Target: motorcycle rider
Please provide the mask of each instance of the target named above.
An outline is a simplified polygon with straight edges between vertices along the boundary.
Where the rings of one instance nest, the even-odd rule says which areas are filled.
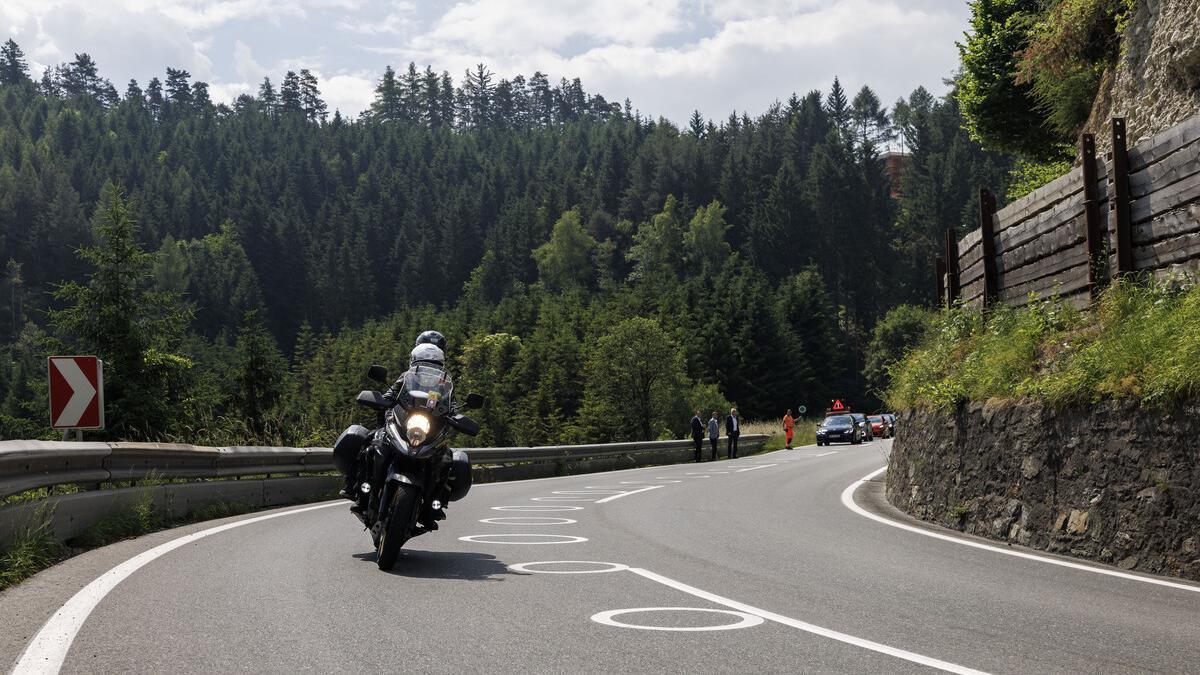
[[[403,389],[406,375],[415,368],[422,366],[444,369],[446,340],[440,332],[430,330],[421,333],[417,338],[413,349],[410,354],[410,368],[399,376],[383,396],[390,407],[394,406]],[[360,512],[365,511],[368,505],[368,495],[355,489],[359,482],[362,458],[361,453],[355,466],[346,476],[346,485],[340,495],[357,503],[350,510]],[[445,515],[443,507],[432,511],[425,525],[428,529],[436,529],[436,525],[433,521],[445,519]],[[446,481],[449,471],[451,451],[447,448],[446,466],[442,480]],[[368,451],[374,444],[368,444],[363,450]],[[448,501],[443,498],[442,505]]]

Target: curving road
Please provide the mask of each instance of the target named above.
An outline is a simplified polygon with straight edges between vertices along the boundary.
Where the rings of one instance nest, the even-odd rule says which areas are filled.
[[[377,571],[369,539],[341,503],[222,521],[228,528],[210,535],[214,522],[164,532],[86,553],[0,595],[0,657],[14,664],[35,635],[41,635],[16,670],[54,669],[61,658],[63,672],[342,672],[350,670],[445,672],[910,672],[937,668],[959,672],[1200,672],[1200,586],[1094,573],[1088,564],[1066,567],[927,536],[870,519],[842,504],[843,490],[885,464],[886,441],[861,446],[807,447],[736,460],[477,486],[464,502],[453,504],[440,532],[413,540],[392,574]],[[859,507],[896,518],[879,500],[879,482],[868,482],[853,494]],[[79,590],[107,583],[90,614],[78,612]],[[38,630],[74,596],[54,625],[78,627],[74,636]],[[93,581],[122,562],[128,575]],[[125,562],[141,554],[141,568]]]

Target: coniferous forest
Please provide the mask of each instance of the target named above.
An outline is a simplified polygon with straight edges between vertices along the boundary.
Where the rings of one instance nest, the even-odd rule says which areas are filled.
[[[793,95],[763,111],[708,121],[696,113],[685,126],[642,116],[631,101],[611,102],[574,80],[554,83],[541,73],[501,80],[482,65],[459,78],[414,65],[382,73],[371,108],[352,120],[327,108],[314,75],[302,69],[228,104],[212,102],[206,85],[180,69],[118,89],[86,53],[34,77],[19,46],[10,40],[0,48],[0,394],[0,438],[49,437],[45,356],[56,353],[96,354],[105,360],[108,431],[94,437],[323,446],[358,415],[351,403],[371,362],[398,372],[419,330],[438,329],[447,335],[458,387],[487,395],[478,446],[679,437],[695,408],[720,411],[735,402],[745,418],[777,418],[787,408],[819,408],[834,394],[871,407],[875,399],[863,372],[873,328],[892,306],[934,302],[932,261],[947,227],[972,227],[978,187],[1004,185],[1011,161],[970,141],[953,96],[938,99],[921,88],[889,107],[868,88],[847,92],[831,74],[829,91]],[[899,185],[891,185],[880,154],[888,147],[909,153]]]

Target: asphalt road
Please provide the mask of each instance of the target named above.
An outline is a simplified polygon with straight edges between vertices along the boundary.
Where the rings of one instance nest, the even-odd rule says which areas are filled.
[[[241,525],[185,543],[136,569],[99,599],[65,652],[64,672],[601,672],[904,672],[940,669],[1000,672],[1200,672],[1200,593],[1047,564],[943,541],[875,522],[845,507],[840,496],[847,486],[885,464],[886,441],[859,446],[808,447],[736,460],[477,486],[463,502],[453,504],[440,532],[412,540],[392,573],[377,570],[370,539],[341,503]],[[210,522],[152,535],[82,555],[0,595],[0,657],[12,664],[50,616],[90,581],[136,555],[213,527]],[[869,505],[879,485],[866,484],[855,497]]]

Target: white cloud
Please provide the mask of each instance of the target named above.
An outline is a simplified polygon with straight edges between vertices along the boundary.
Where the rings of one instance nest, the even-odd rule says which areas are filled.
[[[417,8],[415,4],[407,0],[398,0],[393,3],[391,10],[381,20],[363,19],[346,17],[339,20],[336,25],[338,29],[343,31],[368,35],[402,35],[410,32],[417,26],[414,16]]]
[[[267,70],[254,59],[250,46],[240,40],[236,40],[233,54],[234,62],[234,68],[238,75],[245,80],[258,82],[267,74]]]
[[[214,99],[225,100],[254,89],[264,75],[278,81],[287,69],[331,74],[320,86],[329,104],[352,116],[369,104],[376,80],[389,60],[401,68],[410,61],[451,72],[459,81],[464,70],[482,61],[503,77],[541,70],[554,79],[580,77],[588,91],[617,101],[629,97],[641,111],[684,122],[693,108],[720,120],[734,109],[758,113],[776,99],[815,88],[826,90],[835,74],[852,90],[868,82],[884,101],[892,101],[921,83],[935,93],[958,61],[954,45],[967,25],[968,5],[946,0],[455,0],[145,0],[0,0],[0,22],[25,50],[36,74],[42,65],[69,61],[75,52],[89,52],[118,87],[131,76],[143,82],[172,65],[209,82]],[[364,53],[392,57],[363,61]]]
[[[599,2],[586,0],[475,0],[456,4],[441,17],[429,33],[414,40],[415,49],[434,48],[446,43],[460,44],[473,49],[508,53],[542,47],[559,47],[572,37],[625,44],[644,45],[679,29],[682,24],[678,0],[603,0]]]
[[[359,112],[368,108],[374,96],[375,81],[373,76],[363,73],[355,74],[339,74],[326,79],[317,74],[320,84],[322,95],[328,106],[330,111],[340,110],[343,116],[355,116]]]

